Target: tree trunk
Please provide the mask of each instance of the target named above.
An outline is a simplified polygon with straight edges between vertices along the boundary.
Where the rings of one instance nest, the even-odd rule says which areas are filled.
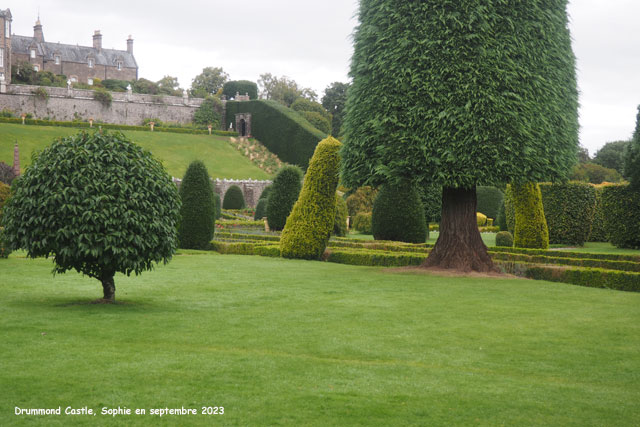
[[[103,299],[111,302],[115,302],[115,289],[114,274],[105,274],[101,279],[103,290]]]
[[[484,272],[497,271],[482,240],[477,224],[476,213],[477,201],[475,187],[471,189],[452,188],[444,187],[442,199],[442,215],[438,240],[426,260],[422,263],[421,267],[433,267],[459,270],[464,272],[473,271]]]

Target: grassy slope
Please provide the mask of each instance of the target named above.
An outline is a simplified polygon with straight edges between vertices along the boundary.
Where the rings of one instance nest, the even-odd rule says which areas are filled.
[[[182,177],[189,163],[197,159],[204,161],[213,178],[254,179],[270,179],[269,175],[252,164],[248,159],[237,152],[228,142],[226,137],[155,132],[126,131],[125,134],[132,140],[151,152],[160,160],[171,175],[177,177]],[[14,142],[18,140],[20,151],[22,168],[30,164],[31,154],[34,150],[40,150],[53,141],[57,137],[71,135],[77,133],[79,129],[38,126],[28,126],[9,124],[0,124],[0,160],[11,165],[13,161],[13,150]]]
[[[640,295],[518,279],[449,278],[390,272],[382,269],[245,256],[222,256],[192,252],[139,277],[116,277],[117,295],[124,304],[112,306],[85,304],[101,294],[98,282],[73,273],[51,277],[51,261],[13,257],[0,261],[3,295],[0,304],[0,331],[2,338],[2,368],[0,372],[0,425],[43,423],[57,425],[107,423],[106,416],[15,417],[14,406],[30,408],[85,405],[99,411],[100,406],[135,408],[225,406],[225,415],[219,418],[203,416],[122,416],[107,421],[116,425],[209,425],[213,422],[236,425],[576,425],[635,425],[640,417],[640,358]]]

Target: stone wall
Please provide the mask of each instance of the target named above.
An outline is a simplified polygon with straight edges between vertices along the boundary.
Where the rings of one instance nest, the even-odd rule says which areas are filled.
[[[0,110],[9,109],[19,114],[28,113],[39,119],[47,118],[57,121],[87,120],[92,117],[95,121],[131,125],[140,125],[146,119],[153,118],[164,122],[187,123],[191,122],[195,112],[204,99],[156,95],[135,94],[128,92],[111,92],[113,100],[110,107],[106,107],[100,102],[93,99],[93,91],[87,90],[52,87],[43,87],[49,94],[49,100],[38,99],[32,92],[40,86],[18,85],[6,85],[6,89],[0,95]]]
[[[265,188],[272,183],[272,181],[266,180],[262,181],[256,180],[237,180],[217,179],[212,181],[215,192],[220,195],[222,201],[227,190],[233,185],[236,185],[241,188],[244,196],[245,202],[248,207],[255,208],[260,196]],[[181,183],[181,179],[177,178],[173,178],[174,183],[179,187]]]

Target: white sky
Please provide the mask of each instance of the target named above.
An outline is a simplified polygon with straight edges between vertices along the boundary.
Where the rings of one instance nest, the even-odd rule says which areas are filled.
[[[356,23],[357,0],[245,0],[241,2],[216,0],[184,0],[177,2],[112,0],[108,2],[88,2],[84,0],[20,0],[2,4],[1,9],[11,8],[13,16],[13,33],[27,36],[33,34],[33,26],[39,10],[46,41],[92,46],[92,33],[99,28],[103,35],[103,47],[126,50],[126,37],[132,33],[134,40],[134,53],[139,66],[139,76],[155,81],[166,75],[178,77],[181,87],[189,87],[193,78],[208,66],[221,67],[235,80],[245,79],[255,81],[265,71],[279,76],[286,75],[305,87],[312,87],[321,97],[325,88],[334,81],[346,81],[352,49],[351,34]],[[640,101],[640,34],[639,30],[640,0],[572,0],[569,9],[574,48],[578,61],[578,80],[581,93],[580,102],[581,143],[588,148],[592,156],[605,142],[630,138],[635,125],[636,108]]]

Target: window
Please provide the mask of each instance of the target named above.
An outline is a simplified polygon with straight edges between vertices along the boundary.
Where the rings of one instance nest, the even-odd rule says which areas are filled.
[[[93,68],[94,66],[94,59],[90,58],[88,60],[88,64],[89,68]]]
[[[77,83],[78,79],[77,80],[77,76],[72,75],[71,77],[70,75],[70,79],[72,83]]]
[[[33,69],[35,70],[33,71],[39,72],[39,67],[38,65],[34,65]]]
[[[0,48],[0,67],[4,67],[4,48]]]
[[[92,86],[93,84],[93,80],[92,78],[88,78],[88,85]]]
[[[122,70],[122,63],[123,62],[119,61],[117,63],[117,69],[118,71]]]
[[[59,65],[61,61],[60,62],[60,57],[61,56],[57,55],[55,57],[55,64],[58,65]]]
[[[5,23],[5,37],[8,38],[10,37],[10,21],[6,20]]]
[[[5,80],[4,73],[2,72],[0,72],[0,81],[4,81]]]
[[[35,49],[31,49],[30,52],[30,57],[31,59],[35,59],[36,57],[36,51]]]

